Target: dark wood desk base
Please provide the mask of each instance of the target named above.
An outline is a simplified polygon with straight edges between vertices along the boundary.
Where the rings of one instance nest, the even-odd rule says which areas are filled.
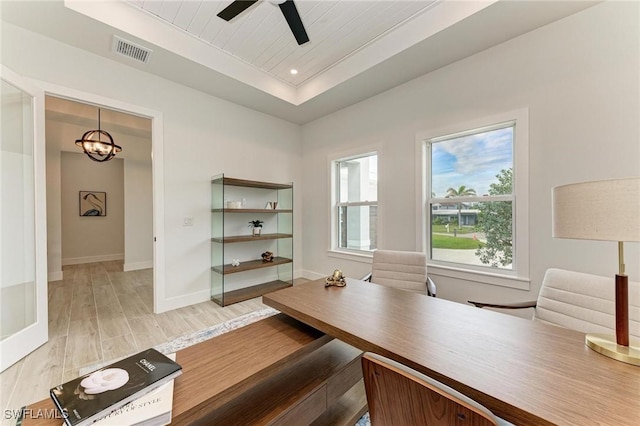
[[[235,424],[309,425],[315,420],[327,425],[326,419],[331,419],[332,424],[352,424],[366,411],[366,407],[360,362],[361,351],[330,337],[283,314],[278,314],[177,352],[176,360],[183,368],[183,374],[175,380],[172,425],[214,424],[218,425]],[[60,419],[26,418],[22,425],[60,425]],[[31,414],[53,409],[53,402],[49,398],[29,406]]]

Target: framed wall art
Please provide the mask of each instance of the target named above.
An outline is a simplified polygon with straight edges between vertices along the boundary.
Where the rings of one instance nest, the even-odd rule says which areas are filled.
[[[106,192],[88,191],[79,191],[79,216],[91,216],[100,217],[106,216]]]

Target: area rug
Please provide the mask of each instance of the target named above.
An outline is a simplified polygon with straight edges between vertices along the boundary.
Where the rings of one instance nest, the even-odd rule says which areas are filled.
[[[190,334],[179,337],[169,342],[158,345],[153,348],[164,354],[169,354],[196,344],[228,332],[276,314],[280,312],[272,308],[266,308],[261,310],[251,312],[227,321]]]

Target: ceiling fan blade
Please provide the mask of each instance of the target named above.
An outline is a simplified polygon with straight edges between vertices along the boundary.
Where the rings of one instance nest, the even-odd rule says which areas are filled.
[[[235,0],[227,7],[217,14],[217,16],[227,21],[229,21],[247,9],[259,0]]]
[[[301,45],[309,41],[309,39],[294,2],[293,0],[288,0],[283,3],[279,4],[281,10],[298,44]]]

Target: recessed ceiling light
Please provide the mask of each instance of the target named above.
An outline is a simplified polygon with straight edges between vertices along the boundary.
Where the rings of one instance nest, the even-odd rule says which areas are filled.
[[[293,76],[294,75],[298,74],[298,70],[296,69],[291,69],[290,72]]]

